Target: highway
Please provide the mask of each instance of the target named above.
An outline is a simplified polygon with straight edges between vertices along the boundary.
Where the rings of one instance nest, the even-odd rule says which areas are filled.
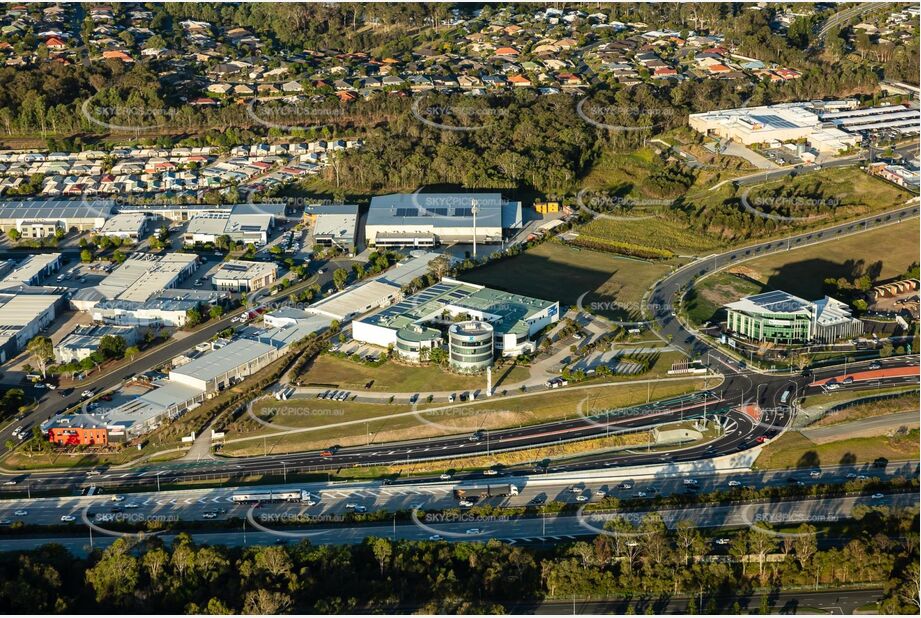
[[[883,468],[864,465],[842,465],[794,470],[744,470],[718,474],[702,471],[686,473],[665,470],[652,474],[630,474],[630,470],[614,470],[600,478],[559,470],[548,474],[512,475],[493,477],[458,478],[450,481],[415,479],[386,484],[380,481],[340,483],[297,483],[240,487],[203,488],[115,494],[107,491],[101,495],[6,499],[0,502],[0,521],[46,525],[59,524],[63,515],[78,516],[85,509],[106,513],[116,509],[128,516],[177,516],[186,521],[203,520],[205,513],[215,513],[217,520],[239,516],[241,512],[231,499],[233,493],[251,491],[265,492],[301,489],[310,493],[317,503],[314,507],[265,504],[266,512],[295,510],[317,516],[340,515],[347,512],[346,504],[356,504],[370,511],[403,511],[420,504],[429,509],[446,509],[458,506],[453,490],[492,484],[513,484],[520,490],[517,496],[484,499],[487,504],[509,506],[525,506],[551,501],[579,504],[581,495],[589,503],[600,499],[599,492],[622,499],[640,499],[687,493],[706,493],[719,490],[732,491],[730,481],[749,488],[785,487],[795,482],[808,486],[840,482],[863,475],[872,480],[889,480],[897,477],[910,478],[918,474],[918,462],[890,462]],[[684,483],[687,477],[697,481],[696,489],[690,491]],[[114,495],[124,495],[124,501],[113,502]]]
[[[587,511],[581,508],[574,513],[527,517],[500,514],[479,515],[468,512],[427,512],[424,505],[414,505],[409,520],[362,524],[350,522],[335,514],[313,513],[299,505],[282,505],[278,507],[247,505],[231,507],[238,521],[228,530],[187,531],[198,544],[230,546],[261,545],[309,540],[316,544],[357,544],[369,537],[414,540],[478,541],[496,539],[511,543],[538,543],[569,540],[601,534],[641,540],[646,535],[636,528],[644,517],[654,512],[659,514],[668,528],[673,528],[682,520],[692,521],[697,528],[712,529],[753,527],[767,521],[772,527],[810,523],[817,526],[838,522],[849,517],[857,505],[916,508],[920,500],[917,492],[884,494],[875,498],[869,495],[658,509],[654,511]],[[92,517],[85,511],[78,513],[74,528],[81,530],[79,535],[36,533],[6,536],[3,541],[5,550],[23,550],[57,542],[75,554],[85,554],[89,548],[91,528],[94,547],[105,547],[121,537],[137,540],[140,535],[106,528],[107,523],[96,516],[106,502],[100,499],[98,506],[89,506]],[[158,521],[156,517],[132,513],[119,513],[115,519],[122,522]],[[605,527],[610,521],[629,525],[612,533]],[[161,537],[166,543],[175,537],[175,532],[164,532]],[[771,531],[779,540],[790,534]],[[171,521],[162,516],[159,521]]]

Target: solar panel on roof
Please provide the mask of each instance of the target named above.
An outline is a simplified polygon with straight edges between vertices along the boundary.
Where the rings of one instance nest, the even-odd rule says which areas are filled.
[[[401,217],[410,217],[418,215],[418,210],[414,208],[396,208],[396,216]]]
[[[472,217],[472,209],[468,207],[462,208],[455,208],[452,216],[461,217]]]

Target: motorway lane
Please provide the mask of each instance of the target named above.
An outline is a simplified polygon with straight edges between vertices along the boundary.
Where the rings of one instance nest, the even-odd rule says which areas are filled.
[[[557,542],[598,535],[608,521],[621,520],[636,526],[650,511],[660,514],[668,527],[673,528],[680,520],[689,520],[699,528],[736,528],[749,527],[763,521],[776,525],[792,525],[808,522],[818,525],[836,522],[849,517],[857,505],[916,508],[919,502],[918,493],[888,494],[875,499],[867,495],[812,499],[624,512],[583,512],[554,516],[518,518],[501,515],[485,515],[414,512],[410,522],[394,520],[385,524],[343,525],[341,518],[317,514],[303,514],[291,508],[286,516],[251,507],[236,507],[249,522],[238,530],[200,532],[192,529],[188,532],[196,543],[210,545],[267,545],[279,542],[294,542],[307,539],[316,544],[357,544],[369,537],[415,540],[426,540],[436,535],[449,541],[481,541],[496,539],[512,543]],[[79,554],[86,553],[89,530],[86,536],[35,534],[5,537],[3,543],[5,551],[27,550],[53,542]],[[102,523],[93,525],[95,547],[107,546],[123,535],[136,540],[138,535],[109,530]],[[627,535],[641,540],[642,534],[628,529]],[[168,543],[176,533],[164,533],[161,538]],[[75,531],[87,529],[84,524],[74,524]],[[278,522],[299,523],[303,525],[292,527]]]

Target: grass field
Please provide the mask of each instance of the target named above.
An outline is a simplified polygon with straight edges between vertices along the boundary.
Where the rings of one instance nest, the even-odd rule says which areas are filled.
[[[851,279],[860,274],[877,261],[881,263],[879,279],[884,280],[895,277],[906,271],[910,264],[919,260],[918,221],[914,219],[908,221],[808,247],[765,257],[745,263],[741,268],[749,275],[771,288],[784,290],[811,299],[822,297],[823,279],[845,277]]]
[[[719,242],[687,229],[682,225],[663,216],[650,219],[624,220],[596,219],[577,229],[580,236],[605,240],[631,243],[671,251],[680,255],[690,255],[712,251],[721,246]]]
[[[809,428],[834,425],[842,423],[914,410],[919,410],[918,392],[911,392],[901,396],[861,404],[848,408],[832,412],[810,424]]]
[[[690,320],[697,325],[712,320],[717,312],[724,304],[737,300],[742,297],[760,292],[762,287],[749,280],[727,272],[719,272],[703,281],[689,292],[684,303],[684,307]]]
[[[911,197],[910,193],[890,183],[853,168],[839,168],[824,170],[762,185],[752,189],[748,196],[753,205],[758,198],[773,198],[783,196],[800,196],[812,199],[826,200],[826,204],[835,204],[833,209],[835,217],[854,216],[891,209],[900,206]],[[819,211],[830,212],[829,207],[822,207]],[[784,214],[799,214],[794,212],[788,212]],[[784,212],[784,208],[777,211]]]
[[[919,455],[919,432],[916,428],[901,436],[880,436],[869,438],[855,438],[831,442],[820,445],[814,443],[798,432],[788,432],[765,447],[755,464],[758,469],[787,469],[801,467],[812,467],[853,463],[870,463],[881,457],[891,460],[917,459]]]
[[[357,362],[340,358],[327,354],[319,356],[306,373],[299,378],[303,385],[318,385],[349,389],[364,389],[369,382],[374,382],[368,390],[394,392],[420,392],[436,390],[459,390],[483,388],[485,384],[485,377],[455,374],[436,366],[416,366],[399,364],[391,361],[376,368]],[[494,367],[495,386],[499,386],[517,383],[528,378],[529,372],[525,367]]]
[[[566,246],[556,242],[545,242],[517,256],[464,273],[459,277],[463,280],[508,291],[546,299],[559,300],[562,305],[573,305],[584,292],[591,292],[582,302],[587,308],[592,301],[610,310],[599,312],[615,319],[634,316],[644,292],[658,279],[671,270],[668,263],[652,262],[621,257],[612,254]]]
[[[625,382],[600,388],[566,389],[556,392],[501,396],[484,401],[459,403],[447,406],[423,406],[416,412],[406,405],[335,402],[311,399],[294,399],[283,402],[268,400],[255,405],[256,414],[276,427],[263,427],[252,419],[238,420],[229,429],[223,454],[235,456],[259,454],[265,449],[261,439],[233,442],[238,438],[253,436],[258,437],[287,428],[318,428],[313,430],[269,438],[266,442],[272,453],[288,452],[321,448],[334,444],[345,446],[366,444],[370,440],[376,443],[460,434],[480,428],[494,429],[521,426],[574,417],[604,409],[626,407],[653,400],[675,396],[703,388],[705,382],[699,378],[641,384]],[[357,420],[354,425],[328,426]]]

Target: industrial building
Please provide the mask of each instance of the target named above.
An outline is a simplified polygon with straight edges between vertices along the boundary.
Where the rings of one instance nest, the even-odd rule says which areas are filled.
[[[146,233],[151,218],[142,213],[120,213],[107,220],[98,233],[103,236],[120,238],[132,242],[136,242],[143,238]]]
[[[227,236],[234,242],[241,242],[245,244],[264,245],[267,241],[275,222],[275,217],[271,214],[241,214],[234,211],[229,213],[225,212],[212,212],[204,213],[194,216],[188,223],[183,238],[187,244],[202,243],[214,243],[218,237]]]
[[[115,205],[113,200],[82,201],[78,200],[52,200],[29,200],[0,202],[0,230],[5,232],[11,229],[17,229],[24,238],[42,238],[53,235],[59,229],[65,232],[75,229],[82,232],[100,229],[111,216]]]
[[[779,290],[750,296],[726,305],[727,315],[727,329],[730,333],[753,341],[781,343],[785,344],[814,341],[829,342],[856,337],[862,332],[862,322],[851,315],[851,311],[846,304],[826,296],[819,301],[811,302]]]
[[[247,292],[257,290],[272,285],[277,277],[278,266],[273,262],[256,262],[237,260],[229,260],[220,264],[218,271],[213,274],[211,281],[215,289],[230,292]]]
[[[206,305],[220,304],[230,296],[227,292],[189,290],[178,289],[176,290],[163,290],[143,301],[114,299],[110,300],[105,299],[96,301],[89,310],[94,320],[111,324],[154,328],[165,327],[184,327],[187,320],[187,313],[190,309]]]
[[[689,115],[689,126],[701,133],[735,141],[747,145],[804,140],[818,152],[834,154],[858,145],[862,134],[888,130],[899,132],[904,134],[917,133],[921,124],[921,111],[900,105],[887,105],[858,109],[850,105],[827,105],[817,102],[796,102],[746,108],[727,109]]]
[[[101,301],[112,300],[144,303],[164,290],[175,287],[196,269],[198,264],[198,256],[194,254],[178,253],[169,253],[162,255],[134,253],[124,262],[97,285],[79,290],[71,299],[72,304],[79,310],[90,311]]]
[[[356,244],[359,214],[359,207],[355,205],[334,204],[336,205],[317,204],[307,206],[304,211],[305,221],[309,223],[314,244],[328,247],[335,246],[350,253],[355,250]]]
[[[17,263],[11,260],[0,263],[0,272],[4,272],[0,284],[0,290],[14,286],[36,286],[46,277],[60,269],[61,263],[61,253],[48,253],[46,254],[34,254]]]
[[[7,362],[26,347],[29,341],[54,321],[63,303],[63,296],[54,294],[19,294],[0,291],[0,363]]]
[[[158,217],[172,221],[181,222],[188,221],[197,216],[212,213],[218,213],[242,215],[255,214],[272,216],[276,220],[284,220],[286,216],[286,205],[282,203],[245,203],[241,204],[227,205],[214,204],[210,205],[204,204],[119,204],[116,209],[118,213],[128,213],[145,214],[152,217]]]
[[[401,298],[401,290],[399,286],[379,280],[371,280],[356,285],[320,300],[307,308],[307,312],[343,322],[370,311],[390,305]]]
[[[138,330],[134,327],[99,324],[92,325],[79,325],[54,346],[54,354],[56,362],[63,363],[82,360],[88,357],[98,349],[103,337],[108,336],[117,336],[122,338],[129,347],[138,341]]]
[[[559,302],[547,301],[496,290],[473,284],[446,278],[440,282],[395,304],[352,323],[352,335],[355,340],[385,347],[396,346],[398,336],[410,341],[412,333],[401,333],[401,330],[418,324],[446,331],[458,318],[489,323],[494,331],[494,346],[497,353],[507,356],[533,352],[535,348],[533,337],[546,326],[559,321]]]
[[[477,243],[502,243],[504,230],[517,229],[522,226],[522,213],[521,202],[504,200],[500,193],[445,194],[413,193],[378,196],[372,198],[365,226],[367,244],[379,247],[428,247],[459,242],[470,243],[476,238]]]

